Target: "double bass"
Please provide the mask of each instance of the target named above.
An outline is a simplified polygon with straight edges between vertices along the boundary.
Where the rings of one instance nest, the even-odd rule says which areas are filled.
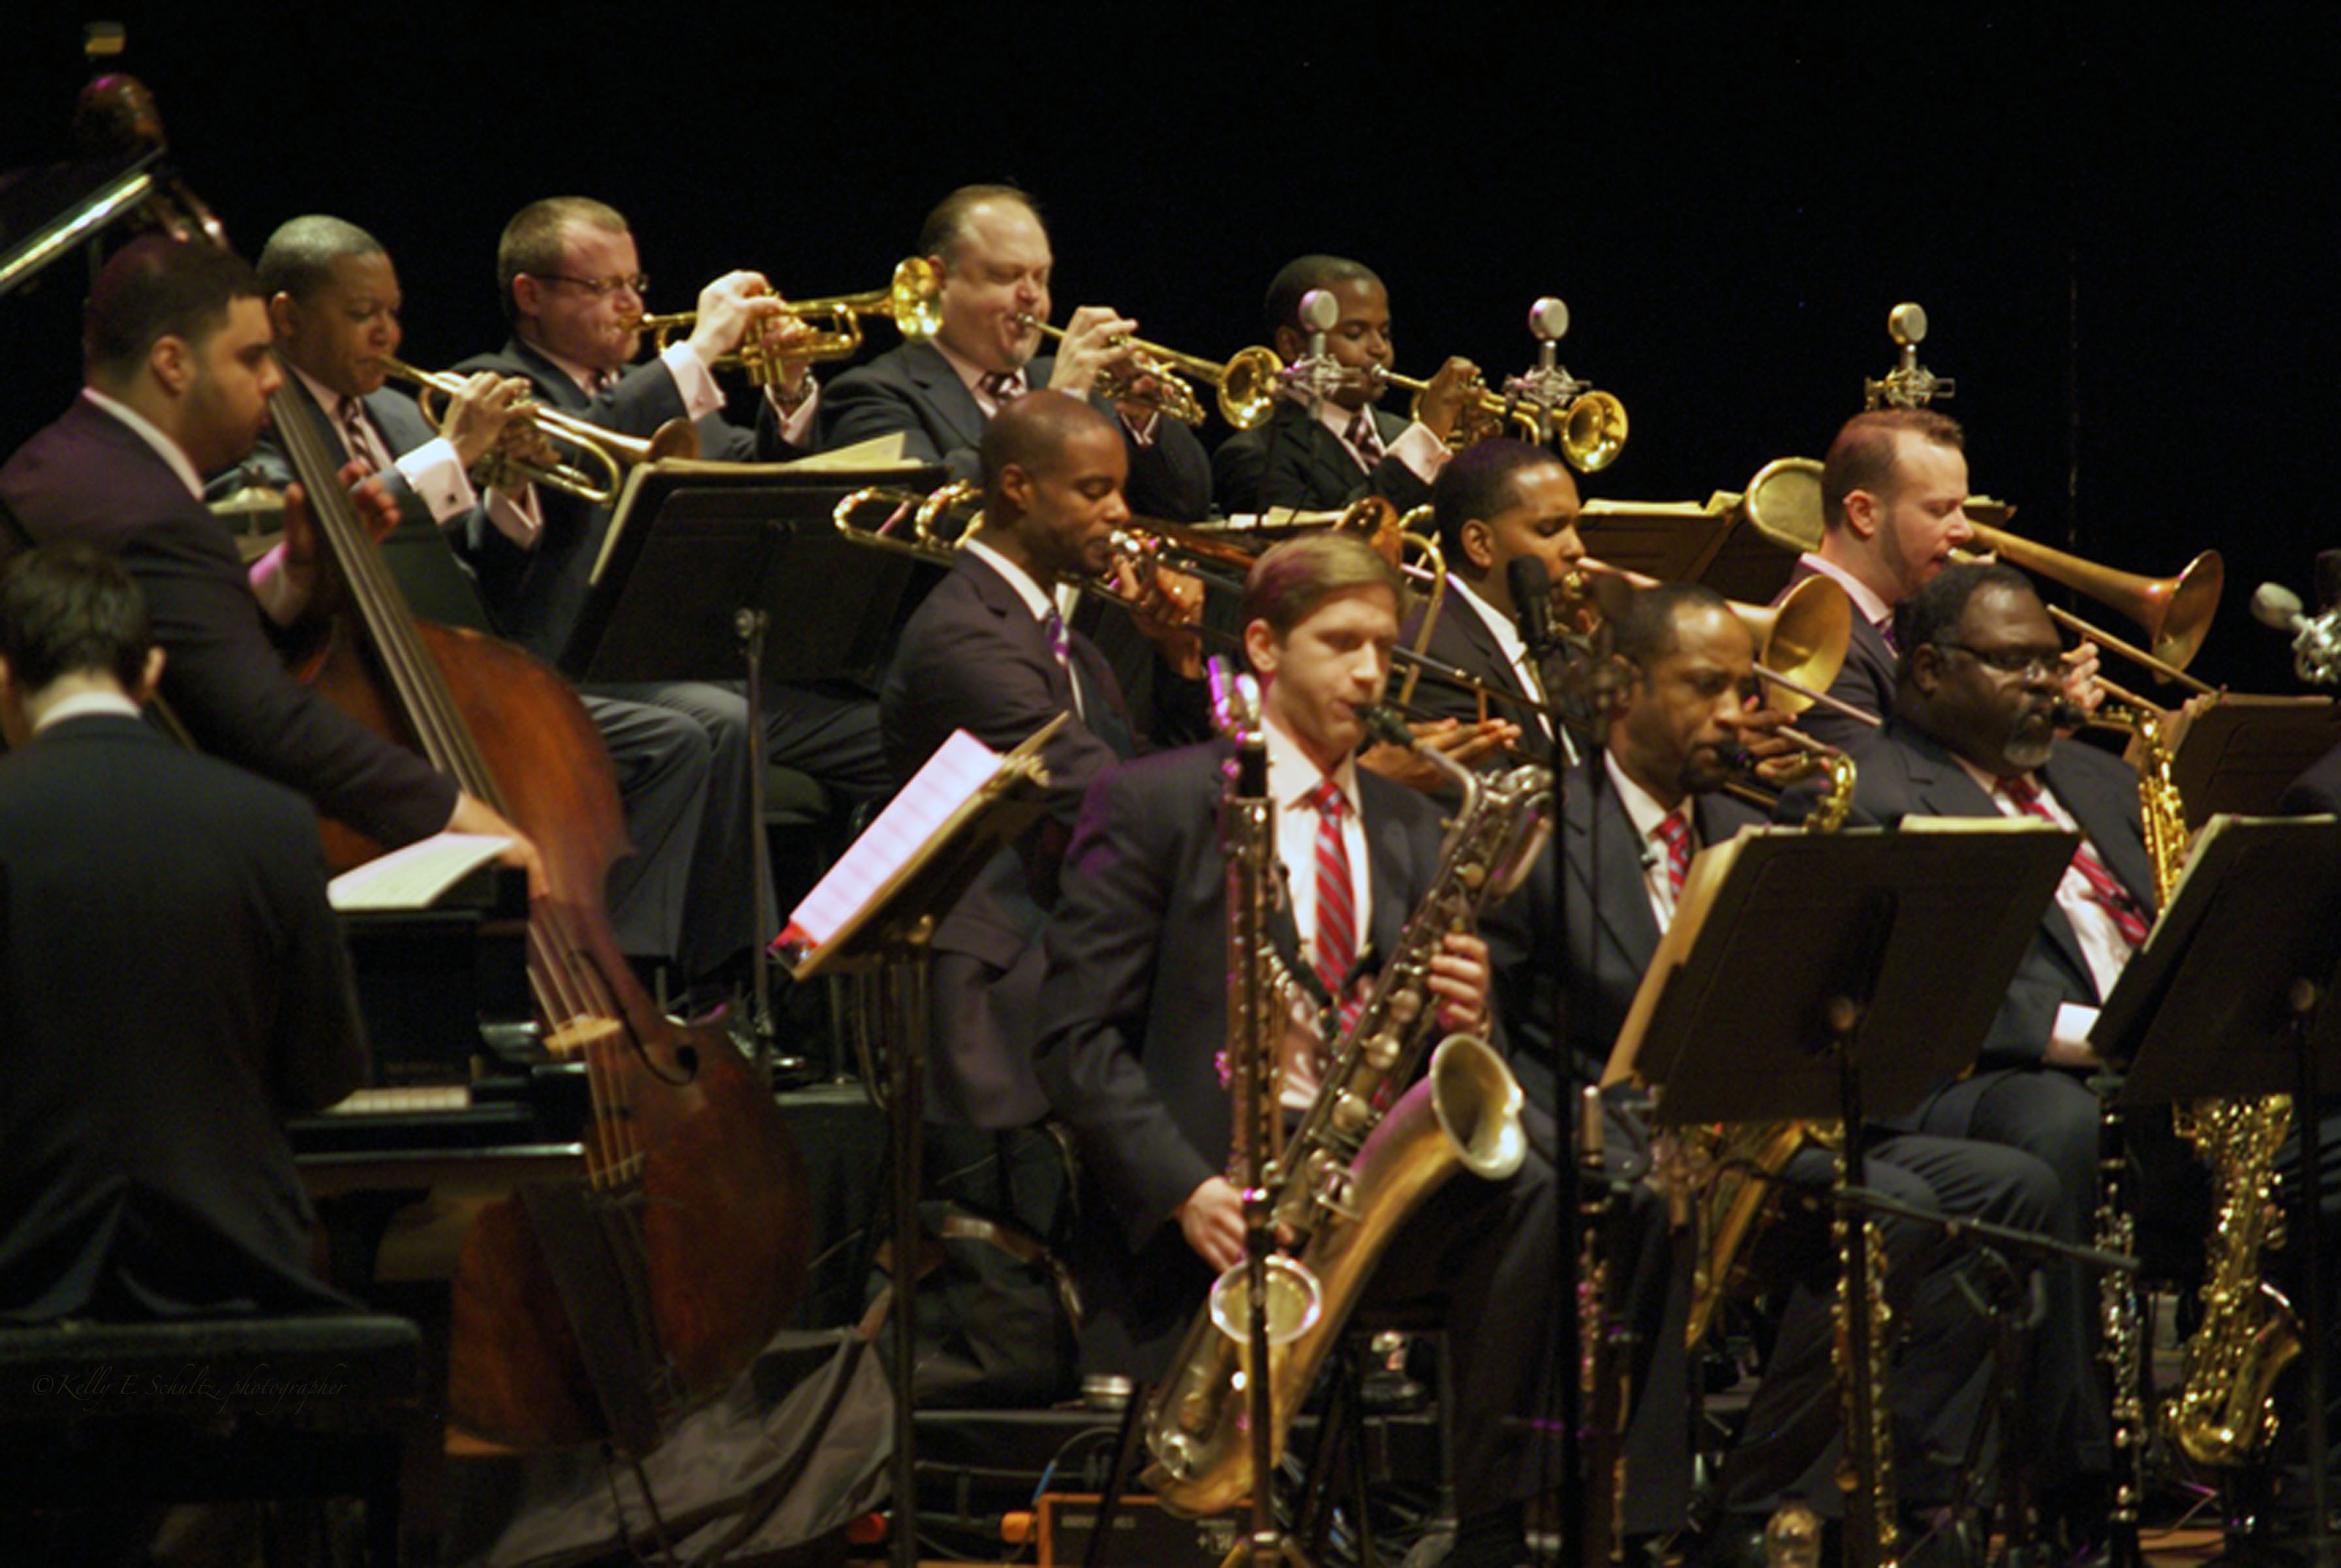
[[[339,479],[316,423],[289,385],[271,397],[272,420],[307,494],[322,546],[339,567],[355,628],[337,627],[315,678],[319,690],[377,730],[408,744],[535,842],[546,884],[532,901],[526,969],[550,1053],[586,1064],[592,1100],[583,1180],[531,1185],[484,1210],[463,1239],[453,1282],[446,1414],[451,1426],[497,1444],[528,1447],[608,1439],[623,1453],[647,1453],[683,1410],[722,1389],[783,1323],[802,1293],[810,1260],[803,1165],[772,1097],[721,1030],[682,1028],[658,1013],[616,946],[602,900],[607,869],[627,848],[618,793],[605,748],[581,701],[559,675],[521,650],[477,634],[416,622]],[[328,859],[354,863],[378,847],[328,822]]]

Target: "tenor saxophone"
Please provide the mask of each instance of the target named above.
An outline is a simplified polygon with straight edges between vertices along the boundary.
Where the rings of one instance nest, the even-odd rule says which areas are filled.
[[[1315,1283],[1319,1311],[1270,1349],[1269,1377],[1274,1423],[1266,1452],[1280,1453],[1292,1413],[1298,1409],[1391,1239],[1427,1196],[1461,1169],[1494,1181],[1512,1174],[1526,1155],[1521,1091],[1501,1057],[1483,1040],[1458,1033],[1439,1043],[1420,1082],[1413,1084],[1435,1034],[1437,1007],[1428,987],[1430,964],[1449,933],[1470,930],[1486,903],[1509,892],[1526,873],[1549,832],[1551,773],[1526,764],[1488,780],[1453,766],[1463,804],[1447,832],[1437,873],[1350,1027],[1332,1050],[1319,1094],[1275,1164],[1270,1211],[1297,1267]],[[1151,1459],[1143,1481],[1169,1509],[1196,1515],[1224,1512],[1250,1494],[1258,1482],[1240,1377],[1250,1373],[1250,1346],[1220,1325],[1245,1313],[1218,1299],[1192,1320],[1170,1370],[1142,1412],[1142,1433]]]

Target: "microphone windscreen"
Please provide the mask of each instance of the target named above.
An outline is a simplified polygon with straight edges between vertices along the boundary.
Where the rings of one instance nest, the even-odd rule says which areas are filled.
[[[1516,556],[1507,564],[1507,582],[1523,637],[1532,650],[1543,650],[1551,642],[1551,583],[1549,570],[1541,560],[1530,555]]]
[[[2250,613],[2261,624],[2281,631],[2291,631],[2303,610],[2302,600],[2289,589],[2274,583],[2264,583],[2255,591],[2250,602]]]

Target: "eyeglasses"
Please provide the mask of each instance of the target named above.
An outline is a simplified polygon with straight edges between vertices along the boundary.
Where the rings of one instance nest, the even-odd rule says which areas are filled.
[[[2008,649],[1983,650],[1957,642],[1943,642],[1935,645],[1965,653],[1979,663],[2002,674],[2027,679],[2054,678],[2062,673],[2062,651],[2047,652],[2037,649]]]
[[[536,275],[545,282],[566,284],[578,287],[598,299],[623,289],[630,291],[639,298],[647,298],[651,283],[646,275],[617,275],[602,278],[586,278],[557,274]]]

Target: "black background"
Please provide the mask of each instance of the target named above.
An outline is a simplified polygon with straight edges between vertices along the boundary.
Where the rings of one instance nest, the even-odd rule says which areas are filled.
[[[2341,9],[2326,3],[2192,6],[1187,5],[123,5],[132,69],[156,92],[182,168],[249,255],[284,217],[328,210],[378,234],[402,272],[410,361],[439,365],[501,342],[492,252],[503,219],[538,195],[589,193],[629,215],[661,309],[682,308],[714,273],[751,265],[798,295],[879,286],[937,195],[967,180],[1014,179],[1039,195],[1056,243],[1058,318],[1081,303],[1112,303],[1157,340],[1216,358],[1260,337],[1258,299],[1277,265],[1309,249],[1358,255],[1386,277],[1399,322],[1400,369],[1422,375],[1456,352],[1501,375],[1531,361],[1526,306],[1552,292],[1572,307],[1563,362],[1628,404],[1631,442],[1588,494],[1699,500],[1784,454],[1815,454],[1894,356],[1884,319],[1898,300],[1922,302],[1932,321],[1923,361],[1958,385],[1945,409],[1967,424],[1974,488],[2019,504],[2018,531],[2156,575],[2208,546],[2226,553],[2231,587],[2198,671],[2246,690],[2294,690],[2285,643],[2244,614],[2251,585],[2274,576],[2306,591],[2310,554],[2325,544],[2336,430],[2335,142],[2341,126]],[[36,5],[0,23],[0,165],[64,156],[85,11]],[[75,387],[79,267],[0,302],[0,450],[52,417]]]

